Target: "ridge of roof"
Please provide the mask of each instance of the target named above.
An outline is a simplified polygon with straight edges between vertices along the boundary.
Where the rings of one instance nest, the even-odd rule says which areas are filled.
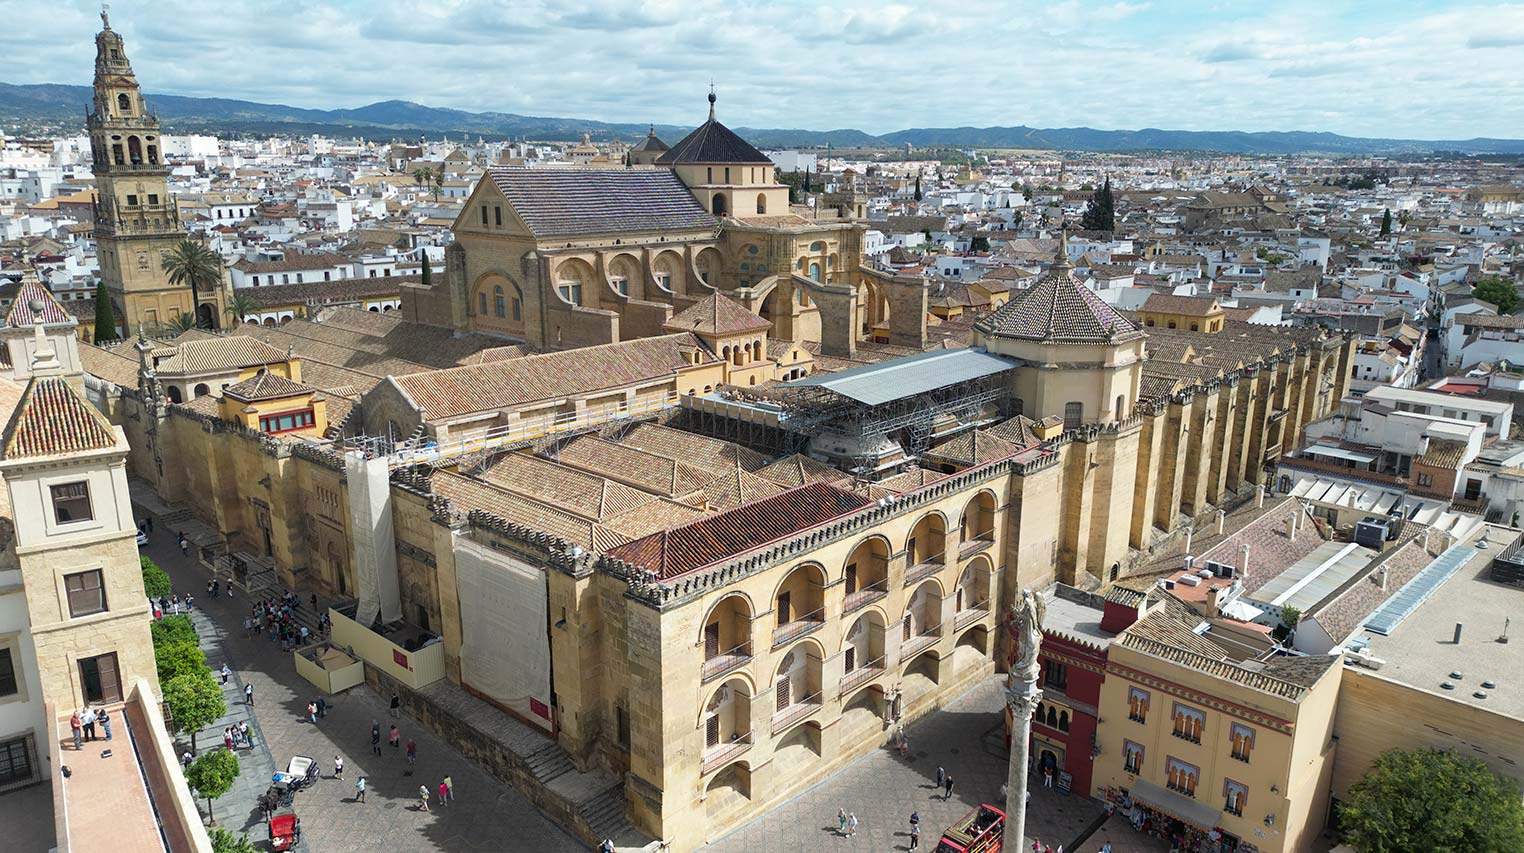
[[[102,414],[82,398],[61,376],[32,377],[28,383],[5,430],[3,455],[6,460],[51,456],[111,448],[117,445],[115,430]]]

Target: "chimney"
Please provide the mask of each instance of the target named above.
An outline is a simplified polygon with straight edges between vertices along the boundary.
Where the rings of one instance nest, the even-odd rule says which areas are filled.
[[[1456,623],[1454,633],[1453,643],[1458,646],[1461,642],[1463,630],[1463,623]]]
[[[1191,554],[1193,541],[1194,527],[1193,523],[1185,526],[1185,551],[1187,554]]]
[[[1250,547],[1247,543],[1240,546],[1240,560],[1237,569],[1238,573],[1247,573],[1249,566],[1249,559]]]
[[[1294,513],[1286,519],[1287,536],[1289,540],[1295,542],[1297,531],[1297,519]]]
[[[1226,514],[1225,510],[1220,509],[1217,511],[1216,524],[1216,534],[1220,536],[1224,533],[1225,525],[1225,520]]]
[[[1262,508],[1264,500],[1264,489],[1262,485],[1256,484],[1255,487],[1255,508]]]

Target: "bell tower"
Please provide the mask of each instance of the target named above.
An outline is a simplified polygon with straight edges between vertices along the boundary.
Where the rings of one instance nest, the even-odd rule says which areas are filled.
[[[101,276],[114,303],[121,331],[162,327],[179,315],[196,311],[189,285],[173,286],[163,268],[163,256],[186,236],[174,197],[169,193],[158,118],[147,110],[120,35],[111,29],[106,11],[101,11],[103,29],[96,35],[93,108],[87,118],[96,188],[95,229]],[[216,325],[222,288],[202,294],[202,315]]]

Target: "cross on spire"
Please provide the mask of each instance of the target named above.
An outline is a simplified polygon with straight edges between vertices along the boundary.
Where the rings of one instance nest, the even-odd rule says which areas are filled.
[[[715,84],[711,78],[710,89],[708,96],[709,108],[709,118],[712,122],[715,118],[715,104],[717,99],[715,91]]]

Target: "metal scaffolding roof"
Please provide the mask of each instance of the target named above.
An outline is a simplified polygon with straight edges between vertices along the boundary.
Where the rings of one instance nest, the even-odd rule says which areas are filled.
[[[876,406],[1001,373],[1019,366],[1019,362],[978,349],[939,350],[833,373],[821,374],[783,384],[784,388],[821,388],[867,406]]]

